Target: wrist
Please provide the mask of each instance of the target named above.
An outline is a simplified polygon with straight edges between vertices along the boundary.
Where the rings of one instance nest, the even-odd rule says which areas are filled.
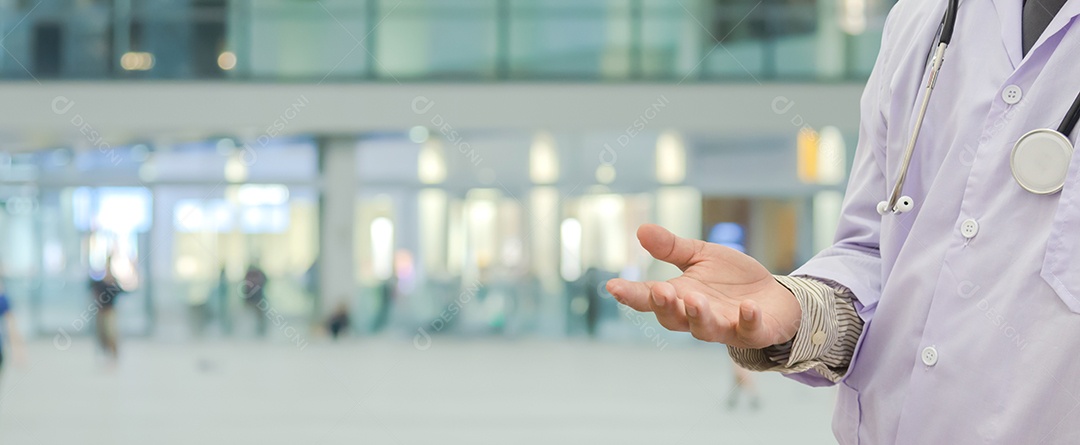
[[[776,279],[777,286],[781,289],[782,313],[786,315],[783,319],[788,320],[788,323],[780,329],[779,333],[781,334],[776,344],[780,345],[792,342],[796,336],[802,324],[803,312],[803,305],[796,296],[794,292],[779,279]]]

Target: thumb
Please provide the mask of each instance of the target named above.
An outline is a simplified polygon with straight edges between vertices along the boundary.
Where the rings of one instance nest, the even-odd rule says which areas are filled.
[[[736,324],[736,337],[748,348],[757,349],[773,345],[767,333],[762,320],[762,310],[756,303],[751,300],[743,300],[739,307],[739,318]]]
[[[637,230],[637,236],[641,244],[654,258],[674,265],[684,270],[691,265],[702,241],[678,237],[667,229],[655,224],[644,224]]]

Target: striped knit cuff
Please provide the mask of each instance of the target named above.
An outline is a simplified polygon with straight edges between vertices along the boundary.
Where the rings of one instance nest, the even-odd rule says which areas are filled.
[[[766,371],[779,370],[779,366],[766,355],[764,349],[751,349],[739,348],[728,346],[729,357],[739,366],[745,369],[753,371]]]
[[[758,350],[729,348],[729,354],[736,363],[747,369],[761,371],[770,370],[785,373],[795,373],[804,372],[812,369],[831,381],[839,381],[846,371],[863,328],[863,321],[855,309],[851,292],[843,286],[809,277],[775,276],[777,280],[795,295],[803,311],[800,327],[792,341]]]
[[[800,326],[792,342],[789,356],[784,364],[789,367],[801,362],[818,359],[838,340],[839,334],[838,318],[836,313],[835,290],[822,282],[810,279],[784,276],[775,276],[776,280],[787,288],[794,294],[802,309],[802,314]]]

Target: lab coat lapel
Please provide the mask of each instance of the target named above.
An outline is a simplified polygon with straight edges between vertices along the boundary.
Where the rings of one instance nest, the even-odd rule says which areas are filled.
[[[1022,36],[1022,22],[1023,0],[993,0],[994,6],[997,12],[1000,24],[1002,42],[1005,48],[1014,69],[1020,64],[1023,59]],[[962,0],[959,7],[961,16],[966,3]],[[1077,4],[1077,0],[1071,2]],[[1067,4],[1063,8],[1068,8]]]
[[[1050,37],[1055,35],[1070,24],[1075,16],[1080,15],[1080,0],[1069,0],[1063,5],[1061,10],[1056,15],[1027,54],[1031,54],[1037,51]],[[1021,39],[1017,33],[1017,42],[1019,43]],[[1022,20],[1015,20],[1019,25]],[[995,0],[998,1],[1008,1],[1006,0]],[[1027,0],[1030,1],[1040,1],[1038,0]]]

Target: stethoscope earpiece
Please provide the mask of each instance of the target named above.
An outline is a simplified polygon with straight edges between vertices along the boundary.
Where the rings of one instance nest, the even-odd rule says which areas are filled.
[[[896,213],[903,213],[912,210],[914,203],[911,197],[907,196],[902,196],[897,203],[896,209]]]
[[[884,216],[888,211],[888,205],[887,201],[881,201],[877,206],[877,211],[879,215]]]
[[[901,196],[897,201],[894,209],[891,209],[892,213],[899,214],[912,210],[914,206],[914,202],[912,198],[908,196]],[[877,206],[877,211],[879,215],[883,216],[890,212],[889,204],[888,201],[880,201]]]

